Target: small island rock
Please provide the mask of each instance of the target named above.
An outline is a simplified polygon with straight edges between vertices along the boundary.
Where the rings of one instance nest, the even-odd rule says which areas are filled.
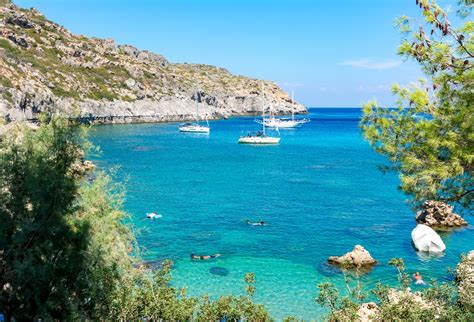
[[[432,227],[458,227],[462,226],[467,225],[466,220],[457,214],[453,213],[453,207],[443,202],[439,201],[429,200],[430,201],[425,201],[422,207],[422,210],[418,211],[416,215],[416,219],[417,223],[426,225]]]
[[[355,245],[353,250],[341,256],[332,256],[328,258],[328,263],[338,265],[359,266],[371,266],[376,264],[377,262],[363,246],[359,245]]]

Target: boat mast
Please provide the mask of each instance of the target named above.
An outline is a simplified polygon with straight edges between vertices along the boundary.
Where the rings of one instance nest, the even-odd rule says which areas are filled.
[[[292,89],[291,96],[292,112],[292,121],[294,121],[294,94]]]
[[[199,96],[199,92],[200,91],[196,90],[196,119],[198,126],[199,124],[199,100],[198,102]]]
[[[261,85],[262,89],[262,121],[263,131],[263,135],[265,135],[265,117],[264,119],[265,113],[265,95],[264,88],[264,84],[262,81]]]

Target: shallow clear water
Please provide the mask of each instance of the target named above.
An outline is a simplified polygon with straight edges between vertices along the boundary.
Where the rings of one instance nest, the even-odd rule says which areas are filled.
[[[187,286],[189,295],[208,294],[214,297],[225,293],[243,294],[245,272],[255,272],[257,282],[255,300],[266,305],[277,320],[289,314],[310,320],[321,318],[326,311],[315,303],[318,282],[331,281],[342,288],[342,275],[325,263],[329,255],[339,255],[351,250],[355,244],[362,244],[381,263],[362,279],[370,286],[379,281],[394,283],[396,279],[394,269],[386,264],[393,257],[403,257],[410,272],[419,271],[426,279],[448,279],[447,266],[455,267],[460,254],[474,248],[473,226],[442,235],[447,247],[445,256],[428,258],[419,255],[412,249],[410,234],[415,225],[414,215],[405,202],[406,196],[397,190],[398,179],[395,173],[383,174],[377,169],[385,160],[375,153],[361,135],[358,124],[361,113],[359,109],[313,109],[309,115],[313,121],[299,129],[280,130],[282,139],[279,146],[253,146],[237,145],[240,133],[259,128],[250,117],[211,122],[211,135],[178,133],[176,124],[113,125],[95,127],[91,134],[91,140],[102,148],[102,155],[96,161],[102,168],[119,165],[118,180],[127,178],[126,209],[132,214],[135,225],[142,230],[138,237],[147,260],[172,259],[175,263],[172,282],[177,286]],[[189,255],[193,252],[200,254],[222,253],[222,257],[207,262],[190,262]],[[164,217],[154,221],[143,220],[146,212],[158,211]],[[246,219],[267,221],[268,227],[252,227],[245,224]],[[212,274],[216,267],[226,269],[228,274]]]

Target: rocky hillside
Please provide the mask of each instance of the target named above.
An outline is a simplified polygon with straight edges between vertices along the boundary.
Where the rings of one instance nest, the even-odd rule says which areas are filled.
[[[230,74],[227,70],[207,65],[170,63],[163,56],[128,45],[117,45],[113,40],[92,38],[73,34],[63,27],[47,19],[35,9],[22,9],[7,0],[0,0],[0,116],[7,120],[34,119],[40,112],[61,113],[94,119],[99,122],[113,123],[138,122],[180,121],[194,118],[196,96],[201,102],[200,112],[211,119],[237,115],[261,114],[260,80]],[[264,80],[268,104],[278,115],[291,112],[291,99],[274,83]],[[295,112],[306,113],[306,108],[300,104],[295,104]]]

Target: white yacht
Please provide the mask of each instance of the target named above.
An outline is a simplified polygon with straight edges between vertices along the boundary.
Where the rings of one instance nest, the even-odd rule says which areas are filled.
[[[179,125],[179,131],[184,132],[204,133],[210,133],[210,127],[201,125],[197,122],[193,123],[187,122],[189,123],[183,123]]]
[[[209,124],[207,118],[206,119],[206,126],[200,124],[199,121],[199,101],[200,95],[198,91],[196,93],[196,122],[189,122],[180,124],[178,128],[180,132],[204,133],[210,133],[210,129]]]
[[[294,107],[293,90],[292,93],[292,114],[291,118],[278,118],[274,117],[270,112],[270,116],[268,118],[264,118],[261,120],[255,120],[255,122],[259,123],[271,128],[292,128],[299,127],[304,124],[310,122],[310,119],[295,119],[294,114]]]
[[[260,131],[262,132],[253,133],[246,136],[241,136],[239,139],[238,143],[243,144],[257,144],[261,145],[268,144],[278,144],[280,140],[280,137],[272,137],[268,136],[263,132],[265,131]]]
[[[280,137],[268,136],[265,129],[266,127],[265,122],[262,122],[262,130],[254,133],[250,133],[245,136],[241,136],[238,141],[238,143],[243,144],[269,145],[274,144],[278,144],[280,141]],[[263,83],[262,84],[262,117],[264,120],[265,102],[265,97]]]

